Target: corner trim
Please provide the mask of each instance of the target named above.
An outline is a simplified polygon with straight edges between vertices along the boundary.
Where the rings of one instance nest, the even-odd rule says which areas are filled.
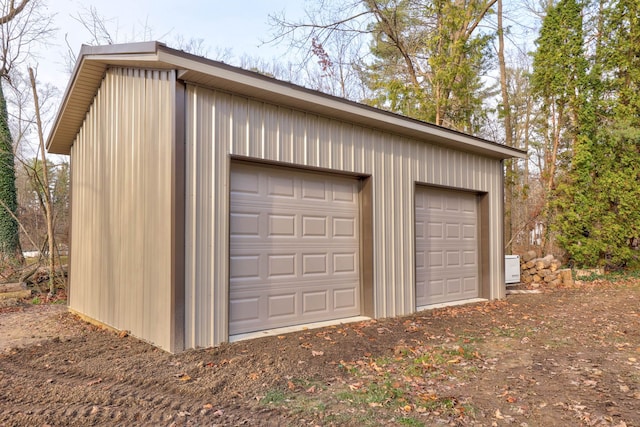
[[[185,180],[186,169],[185,156],[185,96],[186,88],[184,84],[176,79],[175,86],[174,127],[173,148],[173,185],[171,198],[173,211],[171,223],[172,249],[171,260],[172,264],[171,293],[171,331],[170,344],[171,352],[183,351],[185,347],[185,202],[186,185]]]

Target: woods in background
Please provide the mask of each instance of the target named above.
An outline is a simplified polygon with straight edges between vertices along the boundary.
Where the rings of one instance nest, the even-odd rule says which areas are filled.
[[[377,107],[493,140],[528,151],[527,161],[506,161],[505,250],[522,253],[534,245],[546,253],[564,252],[566,261],[579,266],[603,266],[612,270],[639,265],[640,227],[640,128],[640,4],[634,0],[549,0],[536,3],[523,0],[503,5],[501,0],[353,0],[349,2],[320,0],[312,2],[307,21],[288,21],[284,15],[272,16],[276,40],[310,52],[302,61],[307,66],[315,57],[326,80],[335,79],[337,69],[348,68],[359,77],[360,93],[367,94],[357,99]],[[362,48],[348,57],[334,47],[352,43],[358,39]],[[325,84],[316,88],[336,87]]]

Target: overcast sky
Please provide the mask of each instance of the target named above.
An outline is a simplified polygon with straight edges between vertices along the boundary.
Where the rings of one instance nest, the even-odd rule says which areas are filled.
[[[204,39],[209,51],[208,56],[215,59],[218,50],[230,49],[236,58],[247,55],[268,60],[281,57],[287,52],[284,46],[262,45],[262,41],[268,40],[272,30],[268,24],[268,15],[284,11],[289,16],[300,16],[303,12],[304,0],[92,0],[47,0],[49,12],[55,14],[55,25],[58,29],[56,36],[39,60],[39,79],[58,85],[62,91],[66,86],[68,76],[63,58],[66,51],[65,35],[77,54],[82,43],[90,42],[91,38],[87,30],[78,22],[72,18],[94,6],[100,15],[106,18],[106,24],[119,41],[131,41],[133,34],[138,33],[144,28],[152,29],[154,39],[160,39],[170,44],[180,35],[185,39]]]

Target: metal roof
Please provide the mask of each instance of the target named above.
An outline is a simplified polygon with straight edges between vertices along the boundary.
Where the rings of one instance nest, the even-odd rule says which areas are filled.
[[[75,68],[47,142],[48,152],[67,155],[100,86],[106,70],[110,66],[153,69],[176,69],[178,79],[208,87],[215,88],[276,104],[314,113],[323,116],[382,130],[433,143],[501,159],[526,157],[526,152],[480,138],[326,94],[208,59],[170,48],[159,41],[101,46],[82,46]]]

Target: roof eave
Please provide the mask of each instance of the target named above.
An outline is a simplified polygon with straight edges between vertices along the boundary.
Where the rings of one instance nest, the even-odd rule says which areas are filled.
[[[157,52],[162,43],[156,42],[135,43],[101,46],[93,46],[83,45],[81,49],[68,85],[66,89],[52,129],[46,143],[47,151],[54,154],[69,154],[72,143],[83,121],[104,76],[107,66],[112,62],[121,59],[129,58],[133,55],[141,59],[145,57],[149,61],[157,61]]]

